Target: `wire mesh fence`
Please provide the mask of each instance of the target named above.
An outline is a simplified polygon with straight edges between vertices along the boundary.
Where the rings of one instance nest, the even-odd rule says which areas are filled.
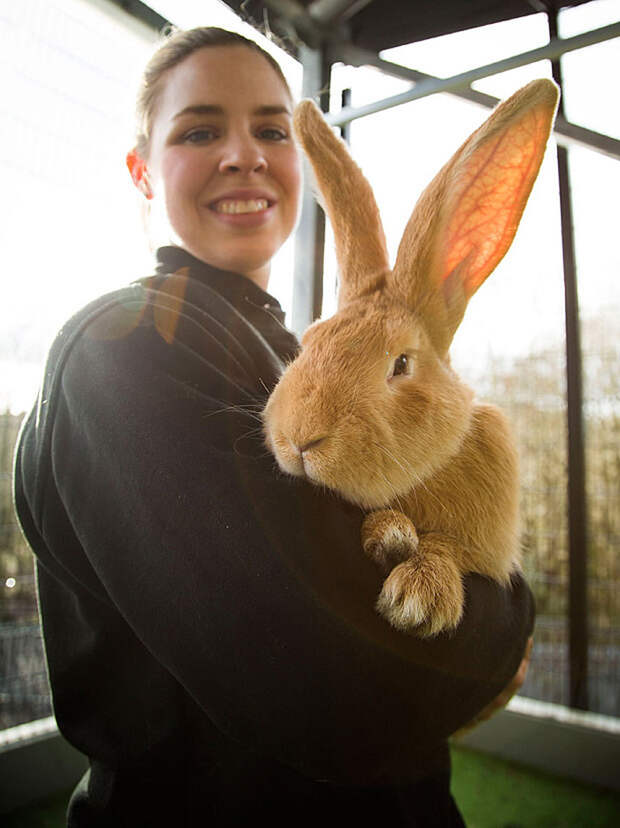
[[[36,621],[35,623],[0,624],[0,730],[51,715],[51,702],[40,627]]]
[[[522,694],[540,700],[569,705],[569,602],[568,485],[565,368],[563,345],[558,342],[511,361],[491,360],[485,375],[476,377],[474,383],[485,398],[495,401],[506,411],[512,423],[518,443],[521,463],[521,485],[522,544],[525,573],[536,597],[537,617],[532,662]],[[620,716],[620,502],[620,358],[617,330],[620,309],[611,306],[583,321],[584,424],[586,433],[588,598],[587,613],[583,621],[588,633],[588,707],[592,712]]]

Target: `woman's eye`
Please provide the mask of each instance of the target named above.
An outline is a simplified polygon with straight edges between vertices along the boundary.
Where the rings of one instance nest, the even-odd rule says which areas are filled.
[[[393,377],[409,373],[408,372],[409,364],[409,357],[403,353],[396,358],[394,362],[393,369],[391,376]]]
[[[258,134],[261,139],[272,141],[283,141],[288,137],[287,133],[283,130],[278,128],[268,127],[260,130]]]
[[[215,130],[208,128],[201,128],[199,129],[195,129],[187,133],[183,137],[183,141],[187,143],[200,143],[212,141],[213,139],[217,137]]]

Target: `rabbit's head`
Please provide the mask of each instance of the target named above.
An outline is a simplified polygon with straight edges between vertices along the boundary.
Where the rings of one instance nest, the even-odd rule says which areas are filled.
[[[330,319],[312,324],[303,336],[301,353],[282,375],[264,411],[266,441],[284,471],[338,491],[346,498],[366,508],[378,508],[394,501],[446,463],[458,450],[470,423],[472,394],[450,368],[448,350],[471,296],[498,264],[510,246],[541,163],[557,105],[558,91],[553,81],[534,81],[500,105],[444,166],[419,199],[403,235],[394,268],[390,270],[380,216],[368,182],[312,101],[302,101],[295,112],[295,130],[312,164],[334,232],[340,275],[338,312]]]

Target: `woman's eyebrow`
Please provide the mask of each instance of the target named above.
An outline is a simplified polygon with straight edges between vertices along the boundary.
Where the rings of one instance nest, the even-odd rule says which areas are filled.
[[[266,105],[257,108],[253,113],[253,114],[261,116],[276,115],[285,114],[291,116],[292,114],[291,110],[288,106],[280,105]]]
[[[188,114],[209,115],[224,115],[224,107],[217,105],[201,104],[199,105],[190,105],[175,114],[172,118],[172,120],[176,120]]]
[[[223,106],[212,104],[199,104],[187,106],[173,116],[172,120],[176,120],[186,115],[225,115],[225,110]],[[285,114],[291,116],[292,114],[291,109],[287,106],[279,104],[277,105],[264,105],[257,108],[251,113],[256,116],[265,116]]]

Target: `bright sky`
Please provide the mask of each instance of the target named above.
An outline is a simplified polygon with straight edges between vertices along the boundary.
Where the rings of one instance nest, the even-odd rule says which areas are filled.
[[[139,203],[124,168],[124,154],[131,144],[134,89],[150,50],[146,28],[132,23],[131,35],[119,33],[119,12],[110,13],[106,0],[27,0],[4,6],[0,14],[0,60],[5,81],[0,106],[0,230],[4,262],[0,311],[0,407],[19,411],[30,406],[35,395],[47,344],[69,314],[97,295],[150,272],[150,256],[140,219]],[[555,156],[551,145],[512,250],[472,302],[455,343],[455,363],[468,371],[480,370],[489,354],[513,356],[562,337],[563,293]],[[417,195],[467,135],[485,119],[489,112],[446,94],[411,103],[354,123],[351,149],[373,186],[382,213],[390,250],[394,252]],[[615,240],[619,219],[620,163],[582,148],[570,152],[575,211],[581,308],[585,316],[620,307],[620,258]],[[432,74],[447,76],[545,44],[548,38],[544,16],[534,16],[394,50],[384,57]],[[564,56],[567,116],[577,123],[620,138],[620,118],[615,81],[620,75],[620,43],[618,39]],[[217,25],[255,34],[218,0],[156,0],[151,5],[180,26]],[[333,74],[334,101],[346,85],[352,87],[354,105],[400,92],[408,85],[374,70],[336,67]],[[620,0],[597,0],[561,15],[561,35],[566,37],[619,20]],[[551,75],[545,62],[480,81],[475,87],[503,98],[532,78]],[[274,265],[270,289],[290,310],[292,294],[293,246],[289,242]],[[300,89],[301,67],[275,49],[295,93]],[[333,296],[334,264],[328,240],[325,312],[331,312],[329,297]]]

